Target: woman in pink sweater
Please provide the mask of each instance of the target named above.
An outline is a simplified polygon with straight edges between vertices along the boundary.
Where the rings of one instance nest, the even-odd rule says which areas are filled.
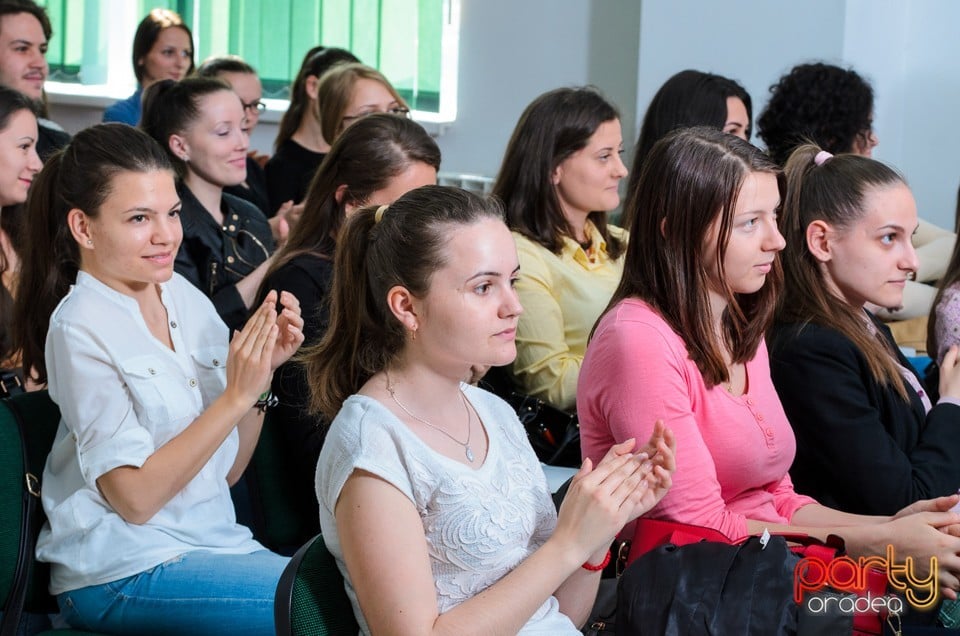
[[[777,213],[783,192],[780,169],[754,147],[733,136],[712,129],[696,128],[674,132],[656,144],[630,197],[636,204],[622,282],[595,328],[582,366],[577,396],[584,455],[598,460],[616,442],[629,438],[646,439],[659,418],[675,432],[677,447],[672,489],[647,516],[710,527],[734,538],[769,530],[802,532],[824,539],[829,533],[843,536],[850,555],[882,554],[892,544],[898,557],[914,556],[921,565],[937,556],[942,590],[951,599],[960,587],[960,540],[952,535],[960,516],[946,511],[959,500],[956,496],[918,502],[890,517],[854,515],[835,511],[795,492],[787,472],[795,455],[795,439],[772,384],[764,339],[783,280],[777,253],[786,245],[777,227]]]

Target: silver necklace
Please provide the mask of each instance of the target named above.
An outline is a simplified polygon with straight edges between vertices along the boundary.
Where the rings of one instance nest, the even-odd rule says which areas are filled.
[[[392,399],[400,409],[413,419],[439,432],[464,448],[466,459],[471,463],[475,461],[475,456],[470,446],[470,442],[472,434],[472,416],[466,398],[461,388],[460,393],[467,417],[467,421],[468,433],[466,442],[462,442],[447,431],[416,415],[409,410],[397,397],[389,375],[385,369],[386,383],[386,388]]]

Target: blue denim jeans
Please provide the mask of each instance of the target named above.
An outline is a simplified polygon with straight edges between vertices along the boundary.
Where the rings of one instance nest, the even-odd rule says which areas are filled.
[[[64,592],[57,597],[62,614],[73,628],[117,634],[175,634],[179,636],[220,634],[243,635],[271,635],[275,633],[273,608],[277,583],[289,559],[264,550],[242,555],[217,554],[205,551],[191,551],[136,575],[107,583]]]

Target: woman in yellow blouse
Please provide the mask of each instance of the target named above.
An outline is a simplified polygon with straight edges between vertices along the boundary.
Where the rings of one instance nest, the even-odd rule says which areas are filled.
[[[621,159],[622,139],[619,112],[593,88],[561,88],[544,94],[534,100],[521,115],[506,151],[493,193],[504,203],[509,227],[514,231],[520,262],[520,276],[517,287],[524,310],[517,329],[517,357],[513,365],[513,375],[523,390],[561,409],[574,410],[578,377],[589,334],[596,320],[607,305],[620,280],[627,235],[621,228],[607,224],[607,212],[619,206],[618,184],[628,173]]]

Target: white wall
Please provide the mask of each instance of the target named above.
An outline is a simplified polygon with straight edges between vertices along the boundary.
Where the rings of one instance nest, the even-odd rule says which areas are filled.
[[[960,20],[960,3],[950,0],[813,0],[800,3],[776,0],[526,0],[463,0],[459,71],[459,109],[457,121],[438,139],[443,155],[443,171],[495,175],[507,140],[523,108],[538,94],[559,86],[594,84],[618,104],[622,112],[628,157],[647,103],[664,80],[679,70],[690,68],[716,72],[739,80],[753,96],[755,117],[766,103],[769,85],[796,63],[818,59],[855,67],[871,80],[876,90],[875,129],[881,141],[875,156],[898,167],[908,176],[924,217],[951,228],[960,170],[952,164],[953,149],[960,146],[960,128],[953,124],[960,105],[960,40],[953,31]],[[52,116],[71,131],[100,120],[97,108],[53,105]],[[251,146],[269,152],[276,126],[263,122],[256,132]]]
[[[874,156],[897,167],[905,173],[915,195],[921,217],[948,228],[953,228],[960,177],[960,166],[956,162],[957,149],[960,145],[960,128],[956,123],[960,105],[960,44],[955,27],[960,21],[960,4],[950,0],[924,0],[906,3],[895,0],[847,0],[848,10],[845,58],[872,80],[876,94],[877,135],[881,139]]]

